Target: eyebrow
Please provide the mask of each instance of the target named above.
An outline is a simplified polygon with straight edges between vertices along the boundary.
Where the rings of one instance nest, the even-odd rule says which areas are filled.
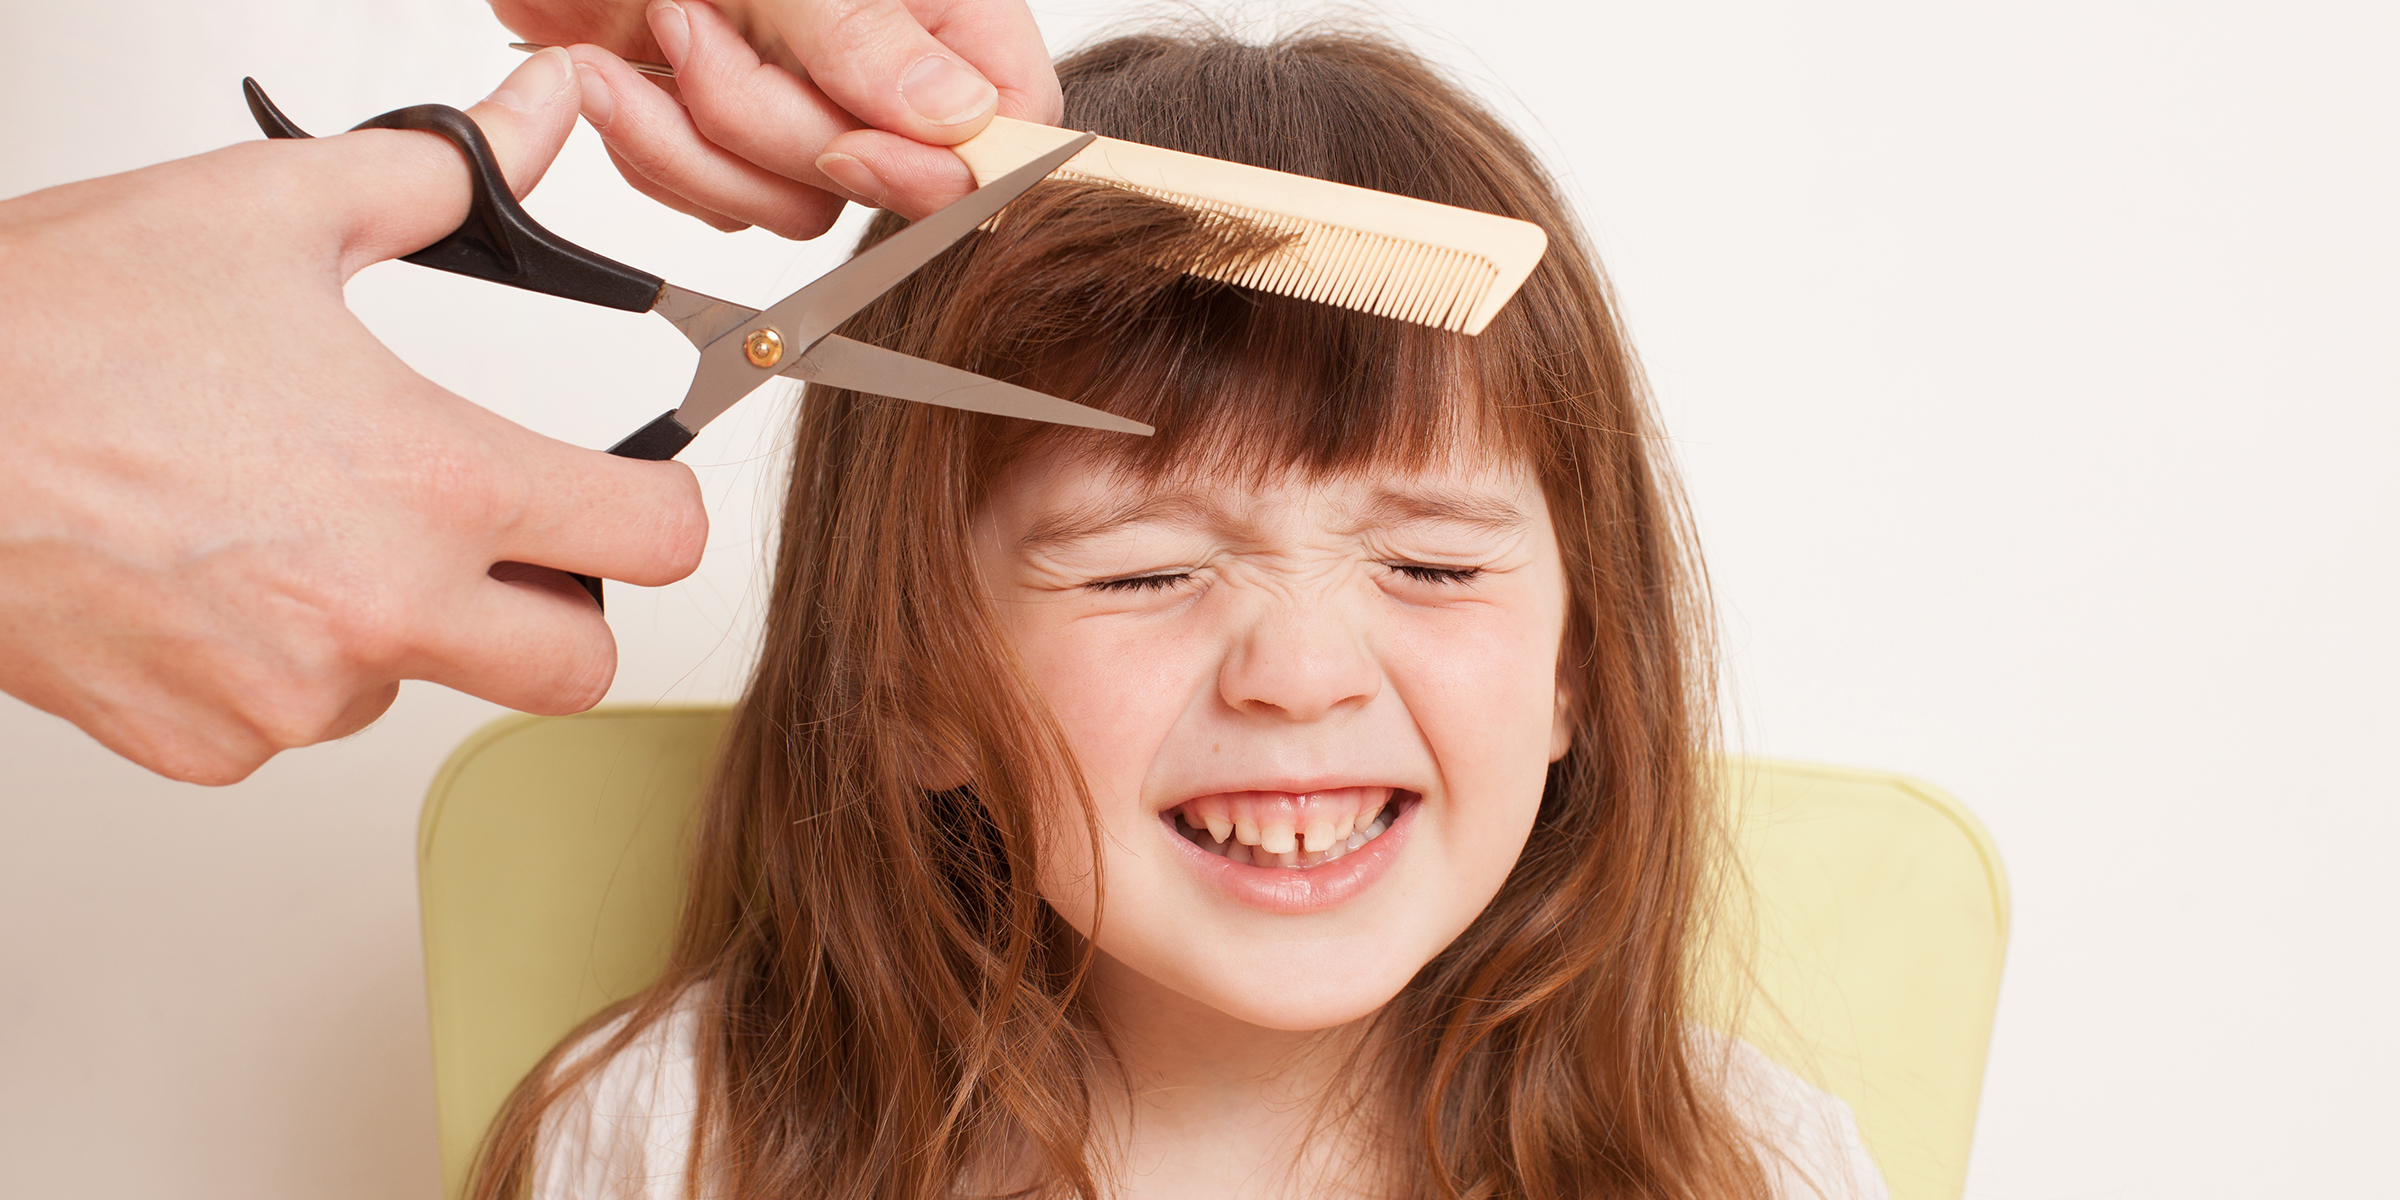
[[[1138,524],[1243,525],[1214,502],[1188,490],[1140,494],[1117,502],[1085,504],[1038,520],[1019,541],[1020,550],[1051,549]],[[1346,532],[1428,523],[1458,524],[1493,533],[1515,533],[1528,525],[1528,517],[1514,505],[1492,496],[1445,488],[1403,489],[1381,489],[1357,513]]]
[[[1155,523],[1176,524],[1223,523],[1226,515],[1220,507],[1190,492],[1162,492],[1136,495],[1119,501],[1084,504],[1038,520],[1019,540],[1020,550],[1049,549],[1094,537],[1130,525]]]
[[[1514,505],[1498,497],[1445,488],[1405,490],[1383,489],[1361,510],[1356,528],[1385,528],[1410,524],[1443,523],[1463,525],[1493,533],[1514,533],[1528,525],[1528,517]]]

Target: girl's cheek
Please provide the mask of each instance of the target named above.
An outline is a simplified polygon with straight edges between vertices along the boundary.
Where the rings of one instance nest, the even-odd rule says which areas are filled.
[[[1097,786],[1124,783],[1119,777],[1130,773],[1137,784],[1153,749],[1190,696],[1196,651],[1188,640],[1154,631],[1099,629],[1088,622],[1053,630],[1039,647],[1020,646],[1020,652],[1073,746],[1090,782]]]

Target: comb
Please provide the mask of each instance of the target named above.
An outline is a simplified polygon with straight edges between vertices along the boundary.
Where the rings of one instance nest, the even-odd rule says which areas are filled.
[[[1546,249],[1546,234],[1530,222],[1332,182],[1102,137],[1054,171],[1053,178],[1079,179],[1121,187],[1284,234],[1287,241],[1257,260],[1231,268],[1192,270],[1201,277],[1473,335],[1479,333],[1525,280]],[[1079,136],[1077,132],[996,116],[984,132],[952,148],[968,165],[979,186]]]

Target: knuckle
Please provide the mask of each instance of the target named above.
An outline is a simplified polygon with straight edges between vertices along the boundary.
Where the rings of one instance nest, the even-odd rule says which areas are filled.
[[[827,233],[838,220],[846,202],[839,197],[810,187],[803,195],[796,197],[775,220],[756,222],[778,236],[791,240],[812,240]]]
[[[916,28],[915,21],[897,0],[829,0],[816,8],[815,45],[819,59],[848,59],[864,52],[882,48],[899,40],[897,25],[904,23],[910,28]]]
[[[699,567],[707,544],[709,523],[696,478],[687,469],[682,472],[686,485],[682,502],[668,506],[662,511],[658,539],[664,567],[676,580],[686,576]]]

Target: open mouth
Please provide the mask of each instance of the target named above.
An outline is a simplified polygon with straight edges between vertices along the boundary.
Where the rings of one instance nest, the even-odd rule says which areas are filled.
[[[1195,798],[1162,813],[1180,835],[1204,851],[1243,865],[1304,870],[1336,861],[1381,836],[1418,796],[1414,793],[1389,787],[1354,787],[1304,794],[1269,792],[1220,793]]]

